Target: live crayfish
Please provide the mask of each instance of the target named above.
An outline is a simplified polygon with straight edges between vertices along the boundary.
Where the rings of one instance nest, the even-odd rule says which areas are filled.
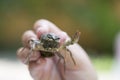
[[[67,49],[67,46],[72,45],[75,43],[77,43],[79,41],[80,33],[81,32],[76,32],[71,40],[68,41],[61,45],[60,44],[60,37],[53,33],[42,34],[39,40],[31,40],[33,39],[29,40],[28,44],[30,45],[30,52],[26,58],[26,59],[25,63],[29,63],[30,58],[34,51],[40,51],[41,56],[45,58],[46,57],[51,57],[56,55],[60,58],[59,59],[58,61],[59,63],[62,58],[64,61],[64,69],[65,67],[65,62],[64,56],[61,55],[60,52],[63,48],[64,49],[70,53],[70,56],[75,66],[76,63],[72,55],[71,51]]]

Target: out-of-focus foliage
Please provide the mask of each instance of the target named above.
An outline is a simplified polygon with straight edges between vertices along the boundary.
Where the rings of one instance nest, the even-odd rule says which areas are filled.
[[[3,50],[12,49],[16,49],[21,46],[21,37],[23,32],[29,29],[32,29],[33,25],[35,21],[42,18],[47,19],[53,22],[70,35],[74,34],[76,30],[78,30],[82,32],[81,37],[79,42],[86,50],[90,51],[99,52],[112,53],[112,48],[115,34],[120,30],[119,24],[120,16],[120,6],[119,8],[120,2],[116,0],[0,0],[0,49]]]
[[[110,71],[113,66],[111,65],[113,65],[113,61],[112,57],[108,55],[103,55],[105,56],[97,57],[91,57],[92,59],[93,64],[96,70],[106,72]]]

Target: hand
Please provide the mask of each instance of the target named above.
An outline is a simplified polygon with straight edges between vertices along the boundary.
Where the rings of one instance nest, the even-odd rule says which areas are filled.
[[[66,67],[65,72],[65,74],[63,68],[64,65],[61,61],[59,65],[57,65],[58,58],[56,58],[56,56],[48,58],[44,58],[40,57],[40,52],[36,51],[31,55],[28,66],[29,68],[30,73],[34,80],[97,80],[96,72],[95,71],[86,53],[78,44],[75,44],[68,47],[69,51],[70,50],[77,65],[73,65],[75,66],[69,65],[71,64],[64,66]],[[56,34],[60,37],[60,44],[61,44],[66,41],[64,40],[70,39],[68,35],[57,27],[52,23],[46,20],[42,19],[36,22],[34,26],[34,32],[31,30],[26,31],[23,35],[22,40],[24,45],[26,46],[24,50],[23,47],[19,49],[18,50],[17,54],[19,59],[24,63],[26,59],[26,57],[29,53],[30,49],[26,47],[30,46],[28,45],[28,41],[31,39],[36,40],[41,36],[41,34],[52,32]],[[73,66],[71,67],[69,66]]]

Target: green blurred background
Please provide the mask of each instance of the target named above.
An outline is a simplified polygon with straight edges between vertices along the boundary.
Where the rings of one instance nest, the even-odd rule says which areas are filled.
[[[120,16],[120,15],[117,16],[115,15],[119,12],[115,9],[119,7],[119,4],[114,0],[33,0],[0,0],[0,49],[2,50],[6,50],[17,49],[21,44],[21,37],[22,33],[28,29],[32,29],[33,25],[35,21],[42,18],[47,19],[53,22],[70,35],[74,34],[76,31],[77,30],[78,30],[82,32],[80,41],[79,42],[84,48],[89,50],[92,51],[92,50],[98,53],[104,53],[104,52],[113,54],[112,53],[112,48],[114,37],[117,31],[120,30],[118,19],[118,16]]]
[[[120,31],[120,5],[120,1],[118,0],[0,0],[0,54],[2,55],[4,54],[16,56],[16,52],[15,52],[18,48],[22,46],[21,37],[24,31],[28,30],[29,29],[33,29],[32,27],[36,20],[41,19],[47,19],[51,21],[56,24],[60,28],[66,32],[71,36],[78,30],[81,32],[81,35],[79,43],[83,48],[87,51],[88,55],[92,56],[93,63],[94,63],[97,68],[106,61],[104,65],[105,65],[106,69],[110,66],[113,57],[114,52],[113,48],[115,35]],[[100,63],[101,59],[102,60],[104,61]]]

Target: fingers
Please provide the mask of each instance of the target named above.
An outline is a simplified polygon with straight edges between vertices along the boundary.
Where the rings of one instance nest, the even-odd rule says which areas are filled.
[[[60,31],[62,32],[58,33],[58,35],[60,38],[60,44],[63,44],[68,38],[69,40],[69,37],[66,32]]]
[[[69,37],[66,32],[61,31],[56,25],[49,21],[44,19],[40,19],[42,20],[38,20],[34,25],[34,29],[38,37],[40,38],[41,35],[45,33],[52,33],[50,32],[57,34],[60,38],[60,43],[62,43],[67,39],[69,39]]]
[[[35,32],[39,32],[43,30],[38,29],[42,27],[43,29],[44,27],[44,31],[51,32],[52,32],[56,33],[61,31],[56,25],[49,21],[44,19],[40,19],[42,20],[38,20],[34,25],[34,28]],[[45,31],[45,29],[46,29],[46,30]]]
[[[22,62],[25,64],[25,61],[29,51],[28,48],[23,48],[23,47],[19,49],[18,48],[17,55],[17,56],[21,61]]]
[[[27,48],[21,47],[23,48],[18,49],[17,53],[17,57],[25,64],[26,64],[26,60],[28,55],[30,54],[30,50]],[[32,55],[31,56],[29,61],[35,61],[40,57],[40,53],[38,51],[34,51]]]
[[[32,30],[29,30],[27,31],[23,34],[22,39],[23,44],[25,47],[29,47],[28,41],[32,39],[33,40],[37,40],[37,36],[36,35]]]
[[[28,42],[30,39],[37,40],[41,36],[41,34],[44,34],[44,33],[49,33],[51,32],[57,34],[61,38],[61,42],[65,41],[67,38],[69,38],[69,37],[66,32],[61,31],[58,27],[56,27],[56,25],[53,24],[53,23],[49,22],[50,21],[44,20],[43,18],[42,20],[39,20],[34,24],[34,30],[35,30],[35,33],[32,30],[29,30],[24,33],[22,37],[22,41],[24,45],[27,45],[28,44]],[[35,33],[37,33],[35,34]],[[37,35],[36,35],[37,34]]]
[[[51,32],[57,34],[60,38],[60,44],[62,44],[67,40],[65,39],[69,39],[69,37],[66,32],[61,31],[58,27],[55,27],[57,26],[52,23],[46,20],[42,20],[44,19],[37,21],[34,25],[35,34],[32,30],[30,30],[26,31],[23,35],[22,37],[22,41],[25,48],[26,49],[21,49],[23,50],[22,52],[20,48],[18,51],[18,56],[21,60],[23,63],[25,60],[27,55],[30,54],[30,50],[26,48],[29,48],[30,46],[28,42],[28,41],[32,39],[33,40],[38,40],[38,38],[42,35],[40,34],[49,33]]]
[[[32,30],[29,30],[25,32],[22,37],[23,46],[25,47],[18,49],[17,54],[18,57],[24,64],[29,54],[31,53],[29,48],[30,46],[28,42],[28,41],[32,39],[33,40],[37,40],[37,36],[35,34]],[[35,52],[34,50],[34,54],[31,55],[30,62],[32,60],[36,60],[39,56],[40,55],[39,52]]]

